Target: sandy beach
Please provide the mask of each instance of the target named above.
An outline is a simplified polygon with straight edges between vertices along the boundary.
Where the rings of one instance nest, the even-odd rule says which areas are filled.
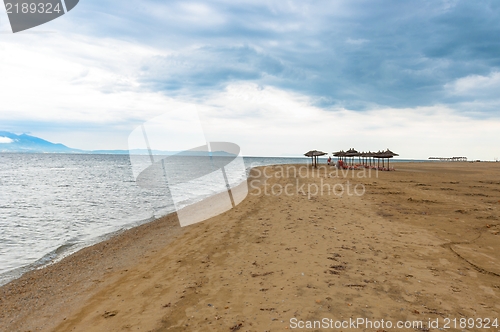
[[[249,180],[249,195],[237,207],[203,222],[181,228],[174,214],[122,233],[106,241],[84,249],[54,264],[32,272],[0,288],[0,331],[280,331],[296,329],[312,331],[349,330],[345,327],[307,326],[308,322],[328,320],[332,324],[352,319],[391,322],[424,322],[405,330],[436,331],[449,321],[449,331],[496,331],[500,328],[481,329],[478,324],[500,318],[500,163],[397,163],[395,172],[362,172],[336,173],[333,167],[314,170],[302,168],[302,175],[282,165],[254,169]],[[354,331],[397,331],[405,328],[358,325]],[[464,327],[458,325],[463,318],[475,318],[474,325]],[[438,320],[439,326],[430,325]]]

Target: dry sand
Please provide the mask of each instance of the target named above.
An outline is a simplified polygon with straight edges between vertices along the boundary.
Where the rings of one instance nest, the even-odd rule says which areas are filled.
[[[0,288],[0,325],[2,331],[281,331],[293,328],[290,319],[305,320],[367,318],[373,321],[424,321],[439,319],[442,325],[445,318],[500,318],[500,163],[409,163],[395,165],[398,171],[373,173],[369,178],[336,177],[322,172],[306,177],[283,176],[281,167],[267,167],[267,174],[279,176],[267,179],[267,187],[263,187],[264,179],[254,171],[254,179],[259,179],[261,187],[254,182],[247,198],[235,208],[201,223],[182,228],[176,226],[176,216],[172,215],[126,232],[107,241],[85,249],[51,266],[32,272]],[[367,189],[364,195],[334,195],[325,191],[337,184],[346,185],[348,180],[351,188],[358,183]],[[289,195],[269,195],[271,188],[276,192],[287,185]],[[323,194],[312,195],[315,188],[311,184],[323,185]],[[356,330],[380,331],[392,329],[360,328]],[[485,331],[478,328],[448,330]],[[438,330],[428,327],[419,330]]]

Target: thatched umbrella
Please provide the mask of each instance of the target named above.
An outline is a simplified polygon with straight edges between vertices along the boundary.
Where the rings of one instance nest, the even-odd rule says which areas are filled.
[[[383,152],[379,150],[378,152],[373,153],[373,157],[376,158],[377,158],[377,168],[381,167],[380,166],[379,161],[380,163],[380,158],[383,158]]]
[[[312,150],[304,154],[307,157],[311,157],[312,159],[312,165],[316,167],[317,167],[317,158],[320,156],[326,155],[327,153],[320,151],[314,150]]]
[[[397,154],[388,149],[386,151],[382,152],[381,156],[383,157],[381,158],[387,158],[388,160],[388,170],[390,165],[389,162],[390,158],[393,158],[395,156],[399,156],[399,154]]]
[[[342,150],[341,150],[337,152],[332,153],[334,154],[332,155],[338,158],[338,159],[342,160],[343,156],[344,158],[346,153]]]
[[[345,152],[345,156],[348,157],[354,158],[356,156],[360,156],[360,153],[354,149],[352,148],[351,148]]]

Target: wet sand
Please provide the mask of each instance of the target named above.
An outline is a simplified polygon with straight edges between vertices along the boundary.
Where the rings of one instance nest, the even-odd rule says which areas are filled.
[[[275,176],[266,180],[254,172],[254,179],[261,180],[251,184],[248,197],[235,208],[201,223],[181,228],[177,226],[176,216],[172,215],[123,233],[107,241],[85,249],[51,266],[32,272],[0,288],[0,326],[2,331],[281,331],[295,328],[294,322],[327,319],[338,321],[354,318],[390,321],[423,321],[425,330],[438,330],[427,326],[429,320],[439,319],[442,328],[445,318],[500,318],[500,163],[436,163],[395,164],[397,171],[373,173],[368,177],[361,177],[359,172],[336,178],[333,170],[304,174],[286,174],[280,166],[268,167],[265,173]],[[392,330],[366,327],[365,331]],[[352,190],[341,195],[340,188]],[[289,195],[278,192],[287,188]],[[301,330],[328,330],[323,328]]]

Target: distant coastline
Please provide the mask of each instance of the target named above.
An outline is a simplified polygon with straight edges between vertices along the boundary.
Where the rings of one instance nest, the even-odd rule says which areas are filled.
[[[25,134],[18,135],[10,132],[0,131],[0,153],[42,153],[91,154],[101,154],[124,155],[132,154],[135,155],[147,155],[151,154],[156,155],[173,155],[181,153],[187,156],[200,156],[207,155],[207,152],[201,151],[191,151],[187,152],[175,151],[151,150],[143,149],[121,150],[120,149],[112,150],[84,150],[71,148],[63,144],[50,142],[41,138]],[[210,153],[212,155],[223,156],[232,154],[221,151],[215,151]]]

